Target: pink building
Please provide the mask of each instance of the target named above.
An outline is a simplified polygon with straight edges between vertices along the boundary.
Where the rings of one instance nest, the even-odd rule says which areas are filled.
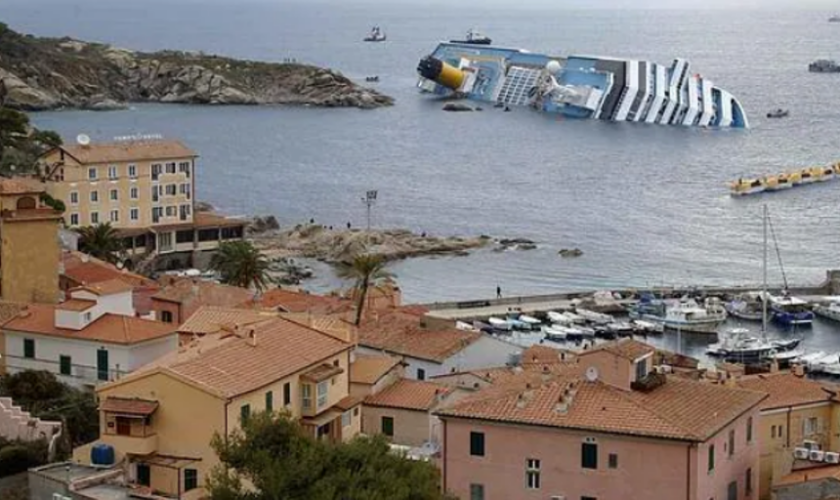
[[[653,347],[627,339],[598,347],[579,356],[577,369],[564,371],[535,383],[533,377],[488,387],[436,413],[443,420],[443,487],[463,500],[737,500],[757,498],[759,462],[758,405],[766,396],[762,393],[695,381],[666,374],[652,366]]]

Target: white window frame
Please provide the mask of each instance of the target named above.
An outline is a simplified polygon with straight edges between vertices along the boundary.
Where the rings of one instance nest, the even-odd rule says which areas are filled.
[[[302,407],[305,409],[311,409],[313,400],[312,399],[312,386],[309,384],[301,384],[301,395]]]
[[[177,173],[177,166],[176,162],[167,162],[165,165],[165,172],[168,174],[173,174]]]
[[[819,421],[817,417],[809,417],[803,420],[803,435],[807,437],[813,435],[817,433],[819,428]]]
[[[120,210],[116,209],[110,211],[110,221],[113,222],[119,222],[119,211]]]
[[[92,190],[90,193],[90,202],[94,204],[99,203],[99,194],[98,190]]]
[[[342,413],[342,427],[348,427],[352,425],[352,410],[348,410]]]
[[[108,167],[108,177],[110,180],[114,180],[118,178],[118,167],[116,166],[112,165]]]
[[[112,201],[119,201],[119,190],[117,189],[112,189],[110,190],[109,191],[109,200]]]
[[[139,219],[139,208],[133,207],[131,208],[130,209],[130,220],[133,221],[138,221]]]
[[[139,188],[133,185],[130,189],[130,199],[135,200],[139,199]]]
[[[88,170],[88,180],[93,181],[99,180],[98,179],[98,168],[96,167],[89,167]]]
[[[90,214],[91,225],[94,225],[99,224],[99,213],[96,211],[92,211]]]
[[[328,381],[322,381],[317,384],[317,408],[320,408],[326,405],[328,400],[329,386]]]
[[[79,213],[73,213],[71,214],[70,215],[70,225],[73,226],[78,226],[79,224]]]
[[[137,166],[134,164],[129,164],[128,167],[128,173],[130,178],[132,179],[136,179],[137,177]]]
[[[541,483],[540,473],[541,463],[540,459],[532,459],[530,458],[526,460],[526,485],[529,490],[536,490],[540,489]]]
[[[75,205],[79,204],[79,195],[78,191],[72,191],[69,196],[70,202],[70,204]]]

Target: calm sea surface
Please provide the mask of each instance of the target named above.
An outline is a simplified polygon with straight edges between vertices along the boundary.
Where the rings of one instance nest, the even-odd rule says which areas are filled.
[[[140,104],[127,111],[100,113],[72,111],[34,114],[36,125],[60,131],[68,141],[83,131],[100,140],[133,133],[158,133],[181,138],[202,154],[197,196],[232,214],[273,213],[288,225],[311,218],[326,224],[365,223],[361,197],[368,188],[380,191],[373,224],[434,233],[532,238],[541,245],[536,251],[496,253],[483,251],[466,258],[415,259],[394,266],[409,302],[487,297],[499,283],[507,295],[602,287],[759,282],[761,275],[761,204],[768,203],[788,279],[798,283],[819,283],[827,268],[838,267],[840,181],[751,199],[731,199],[725,183],[741,176],[840,160],[840,75],[808,74],[807,64],[818,57],[840,57],[840,26],[826,22],[829,13],[809,11],[733,11],[461,10],[457,8],[270,3],[224,5],[196,3],[4,0],[0,18],[17,30],[47,36],[72,36],[142,50],[170,48],[214,52],[237,57],[280,61],[287,57],[335,68],[356,79],[379,74],[378,89],[397,98],[394,108],[373,111],[262,107],[206,107]],[[582,53],[650,59],[666,64],[678,56],[691,60],[693,72],[701,73],[739,97],[749,113],[753,128],[747,131],[721,131],[555,119],[527,111],[443,114],[440,104],[414,92],[416,62],[443,39],[462,35],[471,26],[487,32],[499,44],[561,54]],[[388,33],[388,43],[366,44],[360,40],[374,23]],[[586,254],[578,259],[560,259],[557,249],[579,246]],[[763,115],[776,107],[791,108],[790,118],[770,121]],[[775,259],[769,273],[774,283],[782,280]],[[315,286],[334,285],[324,277]]]

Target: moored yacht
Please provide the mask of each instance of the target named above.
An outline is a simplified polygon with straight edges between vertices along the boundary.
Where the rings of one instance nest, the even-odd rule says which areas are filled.
[[[689,333],[715,333],[720,326],[725,322],[727,315],[726,310],[717,299],[709,298],[702,307],[694,299],[685,299],[678,301],[662,301],[658,304],[651,304],[641,312],[631,313],[631,317],[661,324],[664,329],[676,330]]]
[[[751,292],[738,295],[732,300],[726,303],[725,307],[729,315],[740,319],[752,321],[761,321],[763,318],[763,307],[761,302],[759,293]]]
[[[785,294],[781,296],[768,295],[770,308],[772,312],[772,319],[777,322],[787,326],[796,325],[800,326],[811,325],[815,314],[810,309],[806,301]]]
[[[833,301],[827,305],[814,305],[813,311],[815,314],[820,316],[831,320],[840,322],[840,302],[836,301]]]

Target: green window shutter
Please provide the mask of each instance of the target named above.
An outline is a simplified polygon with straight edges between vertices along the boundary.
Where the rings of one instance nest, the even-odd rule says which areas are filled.
[[[24,357],[30,359],[35,359],[35,341],[32,339],[24,339]]]
[[[250,416],[250,405],[246,404],[246,405],[241,406],[240,413],[240,421],[243,425],[246,423]]]
[[[392,438],[394,434],[394,425],[393,418],[384,416],[381,418],[382,432],[383,434]]]
[[[198,487],[198,473],[196,469],[184,469],[184,491],[189,491]]]
[[[265,395],[265,408],[267,412],[272,412],[273,410],[273,393],[272,391],[268,391]]]
[[[72,365],[71,356],[61,355],[59,360],[60,362],[60,375],[71,375]]]

